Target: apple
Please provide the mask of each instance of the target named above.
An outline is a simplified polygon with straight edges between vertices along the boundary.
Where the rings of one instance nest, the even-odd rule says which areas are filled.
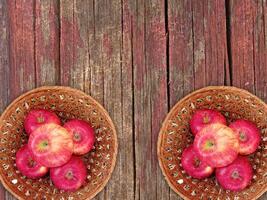
[[[200,157],[196,152],[192,144],[189,147],[185,148],[182,154],[181,162],[182,164],[183,169],[192,177],[195,178],[200,179],[208,177],[213,173],[214,169],[206,164]]]
[[[202,129],[199,132],[195,137],[194,142],[194,147],[196,151],[203,161],[212,167],[222,167],[227,165],[231,163],[235,160],[238,155],[239,143],[238,139],[232,129],[222,124],[217,123],[215,124],[210,124],[206,126]]]
[[[47,173],[49,169],[48,168],[37,163],[30,151],[27,144],[26,144],[19,149],[16,154],[16,165],[19,171],[24,175],[29,178],[35,179],[43,176]]]
[[[24,125],[26,133],[29,135],[37,128],[47,123],[54,123],[59,125],[61,124],[60,120],[56,114],[47,110],[41,109],[34,109],[36,110],[31,110],[27,115],[24,121]]]
[[[62,190],[69,191],[74,191],[78,189],[82,186],[85,181],[87,172],[86,173],[86,168],[81,158],[74,156],[72,156],[70,160],[64,165],[59,167],[51,168],[50,171],[50,176],[53,183],[57,188]]]
[[[226,125],[227,123],[225,117],[219,112],[214,110],[208,109],[198,109],[200,110],[196,110],[196,111],[193,115],[190,121],[190,127],[193,134],[194,135],[196,135],[201,129],[207,125],[215,123],[220,123]]]
[[[36,161],[42,165],[49,167],[57,167],[62,165],[66,163],[71,158],[73,151],[73,141],[71,136],[66,129],[59,125],[55,124],[44,124],[36,129],[32,132],[29,138],[28,144],[31,151]]]
[[[247,120],[241,119],[239,120],[237,120],[229,125],[230,129],[231,127],[232,129],[236,135],[238,137],[240,146],[239,149],[239,154],[246,155],[250,154],[255,152],[260,143],[261,138],[259,129],[257,127],[255,124]]]
[[[73,119],[64,124],[64,126],[72,136],[74,144],[74,148],[73,153],[77,155],[82,155],[88,153],[93,147],[95,140],[95,136],[94,131],[90,124],[82,120],[74,119]]]
[[[238,156],[236,160],[228,166],[216,169],[216,176],[217,180],[222,187],[227,190],[236,191],[240,191],[247,187],[249,184],[253,176],[253,170],[251,165],[246,157],[242,156]]]

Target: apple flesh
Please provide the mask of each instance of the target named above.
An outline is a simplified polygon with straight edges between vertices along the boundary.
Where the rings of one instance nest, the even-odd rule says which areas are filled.
[[[19,171],[24,175],[29,178],[35,179],[38,178],[42,177],[47,173],[49,169],[48,168],[37,163],[33,156],[28,147],[28,145],[24,145],[17,151],[16,156],[16,165]]]
[[[59,125],[55,124],[46,124],[39,127],[32,132],[29,138],[28,144],[31,151],[36,161],[41,164],[47,167],[57,167],[62,165],[66,163],[71,158],[73,151],[73,141],[71,136],[66,129]]]
[[[54,123],[59,125],[61,124],[60,120],[56,114],[47,110],[41,109],[37,109],[35,110],[31,110],[27,115],[24,121],[24,125],[26,133],[29,135],[37,128],[43,125],[44,124],[50,123]]]
[[[237,120],[229,125],[230,129],[231,127],[232,129],[236,135],[238,137],[240,146],[239,149],[239,154],[244,155],[248,155],[255,152],[260,143],[260,139],[261,139],[259,130],[255,124],[247,120],[241,119],[239,120]]]
[[[191,145],[185,149],[183,150],[181,161],[183,169],[192,177],[195,178],[200,179],[208,177],[213,173],[214,169],[206,164],[195,151],[193,145]]]
[[[50,169],[50,176],[53,183],[57,188],[62,190],[69,191],[74,191],[78,189],[82,186],[85,181],[86,177],[86,168],[81,158],[74,156],[72,156],[70,160],[64,165],[59,167],[53,168]]]
[[[71,135],[73,139],[74,144],[74,148],[73,153],[77,155],[82,155],[88,153],[93,147],[95,140],[95,136],[94,131],[90,124],[82,120],[73,119],[64,124],[64,128],[66,128]]]
[[[200,131],[196,136],[194,142],[194,147],[196,151],[205,163],[212,167],[222,167],[227,165],[233,162],[237,158],[238,154],[239,147],[239,143],[238,139],[232,129],[222,124],[211,124],[206,126],[202,129]]]
[[[201,129],[210,124],[217,123],[223,124],[226,125],[227,123],[225,117],[219,112],[214,110],[208,109],[199,109],[201,110],[197,110],[193,115],[190,121],[190,127],[193,134],[196,135]]]
[[[242,156],[238,156],[238,157],[234,162],[229,165],[225,167],[219,168],[216,169],[216,177],[219,183],[224,189],[234,191],[240,191],[247,187],[249,184],[253,176],[253,170],[251,165],[246,157]]]

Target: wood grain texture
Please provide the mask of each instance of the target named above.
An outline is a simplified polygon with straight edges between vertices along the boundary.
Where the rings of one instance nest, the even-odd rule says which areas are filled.
[[[53,0],[24,0],[14,1],[0,0],[0,84],[0,112],[17,96],[30,89],[43,85],[66,85],[80,89],[91,95],[105,107],[111,116],[116,126],[119,142],[119,152],[115,170],[107,186],[95,199],[118,199],[137,200],[150,199],[155,200],[168,199],[172,200],[181,199],[168,186],[159,169],[156,150],[158,134],[161,124],[169,109],[182,97],[194,90],[209,85],[234,85],[251,91],[267,102],[266,32],[267,28],[266,14],[267,8],[267,0],[180,0],[120,0],[67,0],[63,1]],[[0,189],[0,199],[15,199],[1,187]],[[262,200],[267,198],[267,194],[260,199]]]
[[[35,3],[35,49],[36,71],[36,86],[49,85],[54,85],[59,83],[59,23],[59,6],[56,0],[46,1],[36,0]]]
[[[168,188],[164,181],[158,165],[156,149],[157,139],[161,123],[167,111],[167,74],[166,51],[166,41],[165,22],[164,18],[165,14],[165,8],[164,1],[136,1],[136,4],[131,4],[131,12],[133,12],[133,55],[134,77],[134,95],[135,139],[136,161],[136,178],[135,199],[168,199]]]

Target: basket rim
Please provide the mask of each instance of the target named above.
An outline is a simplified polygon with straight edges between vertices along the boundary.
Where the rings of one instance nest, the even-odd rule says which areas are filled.
[[[192,200],[186,196],[178,190],[176,188],[171,182],[165,172],[164,163],[162,160],[161,151],[163,136],[163,132],[168,124],[168,120],[180,104],[189,99],[193,96],[198,93],[205,92],[211,90],[219,90],[236,91],[240,92],[254,98],[259,102],[264,105],[265,109],[267,109],[267,104],[261,99],[260,98],[244,89],[239,88],[232,86],[208,86],[196,90],[188,94],[176,102],[176,103],[170,110],[164,120],[161,127],[158,138],[157,145],[157,154],[159,165],[161,169],[162,173],[170,188],[177,194],[181,197],[186,200]],[[267,184],[264,189],[260,192],[252,199],[250,200],[256,200],[261,196],[267,191]]]
[[[85,199],[92,199],[101,191],[102,191],[107,184],[111,177],[114,171],[116,164],[117,157],[118,151],[118,143],[117,132],[114,124],[109,114],[103,106],[96,100],[93,97],[78,89],[73,88],[68,86],[41,86],[28,91],[22,94],[13,100],[5,109],[2,113],[0,117],[0,124],[1,124],[3,120],[3,116],[19,101],[26,97],[27,96],[41,91],[50,90],[62,90],[71,92],[85,96],[88,98],[97,105],[104,114],[107,120],[111,127],[112,131],[114,135],[114,139],[115,147],[114,146],[115,151],[113,153],[113,161],[112,161],[108,176],[107,177],[103,182],[101,186],[90,196],[89,197],[85,197]],[[24,200],[24,199],[15,193],[6,183],[4,179],[0,173],[0,181],[7,191],[9,192],[15,197],[20,200]]]

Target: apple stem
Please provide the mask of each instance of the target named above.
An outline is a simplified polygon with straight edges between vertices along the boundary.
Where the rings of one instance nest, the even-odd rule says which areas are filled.
[[[74,133],[73,137],[74,141],[79,142],[81,140],[81,136],[78,132],[74,132]]]
[[[29,158],[28,162],[28,166],[32,168],[33,167],[37,164],[36,163],[32,158]]]
[[[37,116],[37,122],[39,123],[43,123],[45,120],[43,116],[39,116],[38,118]]]
[[[208,115],[206,113],[205,116],[203,118],[203,123],[206,124],[210,122],[210,119]]]
[[[241,131],[239,133],[239,137],[241,141],[246,141],[247,138],[245,133]]]
[[[240,178],[239,173],[238,171],[233,171],[231,176],[232,176],[233,179],[240,179],[241,181],[241,176]]]
[[[73,179],[73,173],[70,169],[66,174],[65,177],[69,180]]]

